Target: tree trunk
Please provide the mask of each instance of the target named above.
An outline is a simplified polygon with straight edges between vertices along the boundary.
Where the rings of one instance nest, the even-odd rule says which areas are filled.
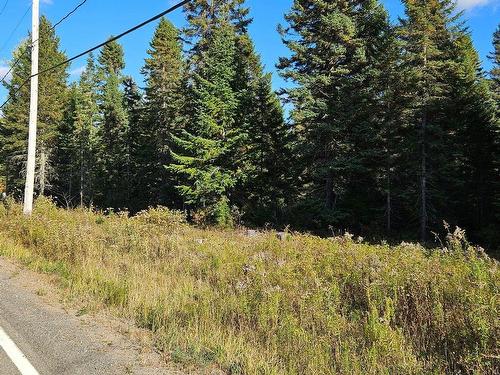
[[[427,113],[425,110],[422,116],[421,129],[421,166],[420,189],[420,241],[424,244],[426,241],[427,229],[428,223],[427,200],[427,152],[426,141],[427,119]]]
[[[83,155],[83,151],[81,151],[80,158],[81,158],[80,165],[80,189],[79,193],[80,197],[80,207],[83,207],[84,189],[84,166]]]
[[[427,96],[427,92],[424,92],[424,106],[421,123],[421,165],[420,188],[420,237],[420,241],[424,244],[426,240],[428,220],[427,205],[427,144],[426,138],[428,115],[426,106],[428,105]],[[424,70],[427,66],[427,46],[424,44],[423,57],[423,64]]]
[[[390,234],[391,230],[392,222],[391,223],[392,217],[391,218],[392,210],[391,193],[390,178],[388,178],[388,186],[386,194],[386,228],[387,234]]]
[[[44,148],[43,145],[40,149],[40,166],[39,173],[40,195],[43,196],[45,192],[47,176],[46,177],[47,171],[47,155]]]
[[[335,206],[335,194],[333,190],[333,171],[329,170],[326,177],[325,192],[325,207],[329,209],[333,209]]]

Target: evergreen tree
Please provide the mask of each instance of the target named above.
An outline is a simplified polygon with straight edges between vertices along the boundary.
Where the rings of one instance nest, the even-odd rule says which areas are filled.
[[[125,107],[125,98],[121,87],[124,78],[121,72],[125,65],[122,47],[116,42],[112,42],[103,47],[99,57],[100,93],[99,102],[102,119],[99,128],[99,138],[100,148],[99,152],[100,174],[99,178],[100,184],[101,204],[107,207],[118,209],[126,207],[130,197],[130,148],[128,134],[129,128],[127,111]]]
[[[145,61],[145,65],[142,71],[146,81],[144,117],[133,130],[134,134],[131,138],[133,142],[132,157],[136,174],[134,185],[140,187],[134,195],[140,197],[139,206],[143,207],[156,203],[175,205],[177,193],[174,188],[176,184],[172,175],[164,166],[169,165],[172,161],[170,153],[172,134],[184,126],[185,119],[184,112],[186,88],[184,63],[182,57],[182,49],[179,32],[170,21],[162,18],[156,30],[148,52],[149,56]]]
[[[493,52],[490,56],[490,58],[493,63],[493,67],[490,73],[491,81],[491,89],[496,108],[496,113],[494,125],[494,135],[493,172],[493,176],[500,176],[500,25],[499,25],[493,36]],[[497,177],[493,185],[493,210],[494,214],[491,224],[491,228],[498,228],[500,225],[500,184]],[[493,229],[493,241],[497,248],[499,247],[500,239],[500,235],[498,235],[498,230]]]
[[[364,208],[371,217],[372,228],[380,231],[384,227],[386,236],[391,236],[395,233],[405,229],[404,221],[406,207],[402,204],[404,200],[406,183],[403,143],[407,131],[405,115],[405,109],[408,105],[408,99],[401,84],[403,73],[401,67],[401,45],[396,34],[396,28],[389,25],[386,19],[386,25],[382,38],[378,38],[370,47],[377,52],[377,57],[373,63],[372,78],[370,82],[372,93],[376,93],[377,100],[373,101],[371,113],[373,114],[371,131],[366,133],[371,137],[370,147],[366,155],[363,167],[364,173],[370,174],[376,186],[376,199],[368,209]],[[358,190],[358,195],[363,193]]]
[[[436,204],[444,192],[438,189],[438,179],[446,164],[446,153],[443,140],[446,136],[445,121],[447,109],[452,105],[449,100],[452,89],[450,78],[452,72],[456,67],[453,60],[453,40],[459,36],[462,31],[458,19],[459,15],[454,15],[454,2],[450,0],[442,0],[430,2],[415,0],[405,0],[407,18],[402,21],[401,36],[404,43],[403,63],[405,67],[404,74],[407,93],[413,98],[408,108],[410,115],[406,148],[414,152],[409,158],[408,171],[418,178],[412,188],[419,201],[419,223],[420,241],[426,242],[430,225],[436,224],[438,215]],[[413,159],[419,163],[412,163]]]
[[[131,179],[128,183],[130,188],[126,203],[128,208],[134,212],[147,207],[150,202],[145,199],[150,191],[151,186],[145,186],[143,177],[147,174],[146,165],[141,162],[154,158],[154,154],[147,154],[149,145],[140,143],[144,119],[144,102],[142,93],[134,80],[130,77],[126,77],[123,82],[124,88],[124,106],[127,112],[128,126],[128,130],[125,141],[128,149],[129,161],[126,167],[126,175]],[[146,156],[146,160],[141,157]]]
[[[235,63],[236,75],[232,87],[238,99],[237,116],[235,120],[235,128],[239,130],[242,136],[235,150],[235,154],[232,158],[241,172],[241,178],[234,194],[234,203],[243,209],[244,218],[255,224],[276,223],[283,220],[282,214],[293,189],[290,179],[292,168],[289,144],[291,140],[291,133],[284,122],[281,104],[276,93],[272,91],[271,74],[266,74],[249,35],[245,33],[237,36]]]
[[[207,42],[208,48],[203,54],[204,65],[194,73],[192,88],[193,104],[192,120],[181,134],[174,138],[177,149],[173,154],[175,161],[169,168],[180,177],[185,176],[184,182],[178,187],[187,204],[193,207],[207,209],[210,220],[220,225],[230,225],[230,195],[238,179],[238,170],[234,167],[238,164],[231,157],[236,144],[240,141],[240,133],[234,127],[238,102],[232,87],[235,77],[235,32],[230,24],[224,23],[213,30]]]
[[[354,191],[359,193],[361,187],[365,188],[363,194],[357,194],[358,198],[370,200],[376,195],[367,193],[366,188],[374,186],[372,173],[365,168],[373,150],[374,128],[373,110],[377,102],[377,94],[370,85],[376,75],[374,63],[378,60],[377,50],[372,48],[383,35],[387,28],[387,14],[376,1],[357,1],[353,2],[337,1],[326,2],[319,0],[296,0],[286,18],[290,28],[280,28],[285,43],[291,51],[291,56],[280,60],[279,67],[284,78],[294,81],[297,86],[284,91],[287,99],[293,106],[292,119],[299,138],[299,146],[296,150],[302,164],[303,193],[307,196],[299,211],[310,213],[302,219],[323,228],[328,224],[334,224],[342,219],[356,221],[356,215],[364,205],[356,203]]]
[[[21,87],[30,76],[30,68],[29,41],[21,44],[14,53],[14,59],[19,59],[19,63],[12,69],[12,79],[4,84],[12,98],[4,108],[2,124],[0,131],[1,157],[8,162],[6,174],[8,192],[17,195],[21,194],[24,181],[24,166],[26,158],[30,88],[28,83]],[[37,143],[36,187],[39,193],[43,194],[50,189],[54,178],[54,169],[53,160],[54,148],[57,138],[57,128],[63,120],[67,91],[66,79],[68,75],[65,66],[43,73],[39,78],[39,101]],[[64,53],[59,50],[59,39],[55,34],[51,24],[43,15],[40,22],[40,53],[39,70],[43,71],[64,61],[66,57]]]
[[[224,159],[229,160],[228,167],[237,172],[236,185],[231,194],[231,206],[238,206],[244,210],[247,219],[261,222],[276,221],[278,212],[277,207],[284,205],[283,181],[291,170],[279,161],[286,159],[286,142],[290,139],[285,127],[279,101],[271,89],[270,77],[264,74],[260,58],[255,52],[253,44],[247,32],[251,20],[248,16],[249,10],[244,5],[244,0],[226,0],[224,1],[195,1],[186,7],[190,25],[184,31],[187,40],[194,43],[189,56],[189,64],[194,83],[192,92],[195,104],[198,93],[196,89],[197,76],[201,71],[201,77],[207,76],[210,68],[207,64],[206,54],[212,53],[214,36],[220,29],[225,28],[232,33],[235,45],[234,58],[227,60],[228,69],[233,70],[232,79],[226,81],[228,94],[234,98],[234,107],[231,111],[238,114],[231,120],[232,124],[227,128],[231,130],[232,142],[227,144],[224,153]],[[214,93],[205,94],[204,102],[208,102]],[[195,105],[191,109],[192,116],[196,116],[197,110]],[[223,211],[228,212],[229,208],[224,206]],[[263,188],[253,190],[258,185]]]
[[[194,0],[185,5],[185,9],[186,17],[189,23],[187,27],[183,29],[183,33],[186,39],[191,45],[191,55],[198,55],[199,58],[202,52],[208,47],[212,32],[223,24],[228,22],[234,26],[236,32],[240,35],[246,33],[251,20],[248,16],[249,14],[249,8],[244,6],[245,0]],[[195,57],[191,59],[192,63],[199,59]]]
[[[493,64],[493,67],[490,73],[491,78],[492,82],[492,87],[495,98],[497,105],[497,111],[500,111],[500,23],[493,36],[493,51],[489,57]],[[496,116],[500,118],[500,115]]]
[[[253,112],[249,117],[248,135],[246,139],[245,159],[247,163],[244,172],[245,178],[242,190],[245,194],[242,204],[246,216],[254,223],[261,225],[268,223],[284,224],[285,220],[283,216],[286,207],[290,205],[295,192],[294,169],[291,146],[293,134],[284,122],[281,104],[276,94],[272,89],[271,74],[261,74],[254,83]]]
[[[97,73],[94,58],[90,55],[85,69],[78,83],[71,86],[65,119],[59,128],[58,141],[56,153],[58,184],[58,192],[61,199],[68,205],[87,205],[93,203],[96,173],[97,128],[99,121],[99,109],[97,105],[98,94],[97,89]]]
[[[450,98],[450,108],[443,126],[446,136],[442,140],[446,154],[445,163],[441,169],[438,184],[439,190],[444,192],[446,198],[437,207],[442,218],[453,223],[467,228],[471,237],[486,228],[491,220],[494,179],[493,174],[494,129],[494,106],[487,82],[481,69],[479,57],[473,46],[470,35],[465,33],[454,41],[455,45],[455,68],[452,73]]]
[[[2,115],[0,133],[1,159],[5,161],[5,171],[6,189],[8,194],[21,197],[23,192],[22,188],[24,183],[24,165],[26,160],[27,148],[27,130],[29,107],[29,85],[21,86],[30,74],[30,59],[28,54],[29,42],[23,42],[13,53],[13,60],[19,60],[18,64],[12,68],[12,79],[8,82],[4,82],[4,85],[8,91],[10,100],[4,107]]]

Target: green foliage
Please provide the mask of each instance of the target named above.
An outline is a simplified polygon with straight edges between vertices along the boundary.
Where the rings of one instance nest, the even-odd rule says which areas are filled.
[[[97,73],[93,56],[88,57],[86,68],[77,84],[73,84],[70,88],[69,98],[64,121],[60,124],[56,152],[56,159],[57,163],[56,174],[58,178],[57,188],[53,190],[56,196],[65,206],[88,205],[92,203],[95,192],[97,162],[95,153],[98,148],[98,141],[96,125],[100,119],[97,101]]]
[[[493,63],[493,67],[490,73],[491,79],[491,89],[495,103],[496,112],[495,125],[495,131],[494,144],[495,148],[494,155],[494,170],[497,175],[500,173],[500,25],[499,25],[493,36],[493,46],[494,50],[490,57]],[[497,180],[494,186],[494,199],[493,203],[494,211],[496,211],[495,219],[495,223],[500,223],[500,185]],[[499,241],[498,236],[495,241]],[[493,230],[491,233],[495,233]]]
[[[235,185],[238,177],[236,154],[234,153],[235,147],[241,140],[240,129],[234,128],[237,104],[237,98],[231,86],[235,78],[234,60],[235,56],[235,36],[233,28],[229,25],[224,24],[213,31],[207,51],[203,54],[204,66],[195,72],[193,85],[191,89],[193,98],[193,120],[182,133],[174,137],[177,149],[172,154],[175,163],[169,166],[170,170],[179,175],[187,178],[185,183],[178,185],[179,192],[186,198],[186,203],[198,207],[213,207],[214,214],[218,222],[227,222],[229,218],[219,218],[228,196]]]
[[[121,72],[124,66],[123,49],[116,41],[104,46],[98,59],[100,84],[99,97],[98,101],[102,118],[99,127],[99,148],[98,152],[99,164],[99,180],[100,192],[99,202],[103,207],[120,208],[126,207],[130,197],[130,178],[131,174],[130,167],[129,121],[124,94],[120,87],[124,78]]]
[[[292,130],[284,123],[283,112],[278,96],[272,89],[272,74],[266,74],[249,36],[245,34],[237,38],[236,67],[236,79],[233,85],[239,99],[235,126],[244,134],[245,138],[237,150],[240,157],[236,159],[242,172],[242,176],[233,195],[233,202],[243,210],[244,220],[255,224],[263,225],[267,222],[280,223],[284,221],[284,210],[294,190],[294,185],[291,180],[293,175],[292,153],[291,146],[293,138]]]
[[[0,137],[1,159],[6,160],[5,171],[8,193],[20,197],[24,181],[23,173],[26,156],[25,150],[27,142],[30,86],[25,84],[17,93],[13,95],[31,74],[30,66],[29,41],[23,41],[13,54],[14,60],[19,59],[19,63],[12,69],[12,79],[3,83],[10,95],[15,97],[4,107],[1,122]],[[50,190],[51,186],[54,181],[54,162],[53,158],[55,145],[58,135],[58,127],[64,119],[64,110],[67,93],[67,76],[66,67],[61,67],[42,75],[39,80],[38,143],[36,174],[37,190],[41,195]],[[40,23],[40,57],[39,66],[40,70],[44,70],[65,60],[65,54],[59,50],[59,39],[55,34],[51,24],[46,18],[42,17]]]
[[[494,250],[499,247],[500,193],[499,70],[500,30],[493,35],[492,69],[488,77],[484,72],[470,36],[452,0],[404,0],[405,15],[393,26],[379,0],[295,0],[279,30],[291,54],[279,61],[280,74],[291,84],[275,93],[271,76],[263,65],[248,30],[252,20],[245,0],[194,0],[184,6],[187,26],[180,31],[166,19],[160,20],[152,38],[143,67],[144,88],[121,72],[125,66],[123,48],[115,41],[104,46],[96,61],[91,56],[79,82],[73,83],[68,90],[65,67],[40,76],[40,104],[37,179],[37,192],[49,194],[63,207],[88,206],[134,213],[158,205],[187,211],[190,221],[203,225],[292,227],[323,234],[348,230],[372,239],[416,240],[431,246],[429,233],[438,232],[443,220],[466,228],[471,240]],[[30,91],[27,84],[13,97],[0,117],[0,172],[8,194],[20,199],[22,191]],[[46,18],[41,21],[41,70],[64,60],[64,54],[58,51],[58,39]],[[29,42],[22,42],[12,57],[20,59],[6,88],[12,94],[30,74]]]
[[[174,206],[178,200],[178,195],[174,188],[177,183],[176,178],[163,167],[173,162],[170,153],[172,146],[172,135],[184,127],[187,120],[183,108],[186,102],[185,71],[179,32],[169,21],[162,19],[156,30],[148,52],[149,56],[146,60],[142,72],[146,79],[145,100],[143,111],[143,118],[132,128],[130,137],[132,144],[131,156],[134,172],[134,188],[133,198],[137,202],[133,205],[140,209],[153,204],[168,204]]]
[[[376,187],[373,172],[377,166],[372,165],[381,144],[376,143],[380,120],[377,115],[380,91],[377,80],[381,75],[381,59],[385,58],[386,49],[379,48],[387,37],[389,29],[386,12],[377,1],[344,2],[304,1],[297,0],[286,17],[288,28],[280,27],[284,42],[291,51],[291,56],[280,60],[281,75],[297,84],[284,91],[293,106],[291,115],[299,142],[295,151],[299,157],[299,169],[302,179],[303,200],[321,202],[318,214],[324,217],[350,217],[349,222],[362,222],[363,209],[357,209],[357,203],[361,207],[372,206],[378,194],[369,188]],[[326,222],[323,227],[338,222]]]
[[[190,42],[192,46],[190,53],[191,55],[191,63],[195,65],[198,64],[202,65],[206,63],[203,60],[202,55],[209,47],[209,39],[205,37],[211,33],[213,28],[217,28],[224,24],[229,23],[234,26],[235,30],[238,34],[245,34],[251,21],[249,17],[249,8],[244,6],[245,0],[218,0],[214,1],[208,0],[194,0],[185,5],[185,10],[187,21],[189,22],[188,26],[184,28],[183,33]]]

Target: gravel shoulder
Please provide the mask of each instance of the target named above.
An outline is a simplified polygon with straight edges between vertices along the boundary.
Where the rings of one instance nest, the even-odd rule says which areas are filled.
[[[61,303],[60,293],[49,275],[41,275],[21,267],[4,257],[0,257],[0,326],[6,332],[41,375],[90,375],[94,374],[119,375],[126,374],[149,375],[157,374],[180,375],[181,373],[168,367],[161,354],[154,351],[148,333],[135,327],[133,323],[116,319],[104,313],[90,314],[82,314],[77,308]],[[16,375],[20,374],[0,347],[0,375]]]

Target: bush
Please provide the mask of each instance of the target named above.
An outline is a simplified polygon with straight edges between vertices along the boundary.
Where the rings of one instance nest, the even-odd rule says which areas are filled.
[[[161,226],[166,226],[177,225],[186,223],[186,216],[184,212],[171,210],[165,207],[159,206],[154,208],[150,208],[144,211],[141,211],[134,216],[135,220],[149,224]]]

